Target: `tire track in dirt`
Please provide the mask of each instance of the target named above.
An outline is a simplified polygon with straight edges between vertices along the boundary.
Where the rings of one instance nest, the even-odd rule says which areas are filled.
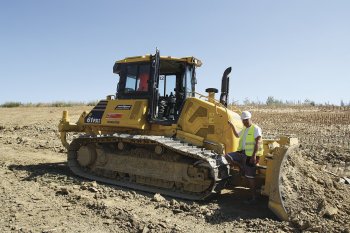
[[[267,229],[290,229],[287,223],[281,223],[272,219],[263,220],[255,217],[266,216],[260,212],[252,213],[252,207],[241,205],[246,195],[239,196],[228,193],[212,203],[198,203],[161,197],[157,199],[153,194],[139,192],[87,181],[75,176],[70,172],[65,163],[65,155],[54,153],[48,150],[40,150],[40,152],[29,152],[21,147],[14,149],[7,146],[0,149],[1,159],[1,174],[6,175],[4,181],[0,183],[2,188],[1,197],[6,207],[1,210],[0,214],[7,217],[3,218],[0,230],[4,231],[15,230],[27,231],[31,230],[38,231],[61,231],[74,232],[78,229],[83,232],[90,231],[130,232],[149,231],[159,232],[182,231],[200,232],[207,231],[223,231],[227,229],[240,229],[244,230],[253,229],[258,226]],[[265,204],[260,204],[259,209],[269,212]],[[231,208],[227,208],[227,204],[232,204]],[[270,217],[275,218],[271,213]]]

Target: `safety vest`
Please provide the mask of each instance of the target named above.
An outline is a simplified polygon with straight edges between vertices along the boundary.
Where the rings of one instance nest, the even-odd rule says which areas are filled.
[[[246,136],[245,147],[245,154],[248,156],[252,156],[253,152],[254,152],[255,142],[254,133],[255,129],[255,125],[253,123],[251,127],[250,127]],[[243,149],[243,138],[247,129],[245,126],[240,136],[239,142],[238,151],[242,151]],[[258,149],[256,153],[256,156],[262,156],[263,154],[263,144],[260,142],[258,145]]]

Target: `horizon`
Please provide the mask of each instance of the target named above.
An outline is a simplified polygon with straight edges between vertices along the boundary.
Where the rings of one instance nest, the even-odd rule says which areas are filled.
[[[325,106],[346,107],[350,107],[350,102],[346,102],[341,100],[339,104],[335,103],[335,104],[329,102],[319,103],[309,99],[303,100],[278,100],[271,96],[265,101],[257,101],[251,100],[246,98],[245,100],[241,101],[230,100],[228,104],[230,105],[243,106],[247,106],[251,105],[252,106],[256,105],[265,106],[307,106],[314,107],[312,106],[319,107]],[[57,100],[45,102],[30,102],[12,101],[8,101],[0,103],[0,107],[7,107],[7,105],[14,107],[24,106],[25,107],[31,106],[38,107],[44,106],[54,107],[69,106],[67,105],[78,106],[78,105],[95,106],[101,99],[94,99],[96,100],[84,101],[67,101]],[[273,101],[268,103],[268,99],[272,97]],[[217,97],[219,96],[214,96]]]

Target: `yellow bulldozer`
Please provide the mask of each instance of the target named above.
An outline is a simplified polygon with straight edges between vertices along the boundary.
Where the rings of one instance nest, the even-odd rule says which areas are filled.
[[[237,150],[239,141],[234,135],[227,121],[231,121],[239,131],[243,126],[240,117],[240,109],[228,105],[229,81],[230,68],[225,69],[221,82],[221,91],[219,101],[214,97],[218,90],[214,88],[206,89],[207,95],[197,93],[195,87],[197,82],[196,69],[202,65],[201,61],[194,57],[175,58],[168,56],[160,56],[158,49],[154,55],[128,57],[115,63],[112,71],[120,76],[116,95],[109,95],[98,103],[90,112],[83,112],[77,122],[73,124],[69,122],[68,112],[64,111],[59,126],[61,140],[68,152],[68,166],[78,176],[114,185],[190,200],[205,200],[219,193],[225,188],[228,181],[238,182],[242,179],[234,179],[239,174],[229,167],[224,155]],[[282,137],[276,140],[263,140],[264,152],[257,170],[257,179],[263,195],[269,196],[269,208],[279,217],[284,220],[289,219],[283,204],[280,189],[280,172],[285,156],[298,145],[297,138]],[[66,139],[69,132],[81,132],[71,140]]]

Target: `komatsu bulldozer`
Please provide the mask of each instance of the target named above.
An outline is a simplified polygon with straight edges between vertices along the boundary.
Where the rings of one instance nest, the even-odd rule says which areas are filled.
[[[239,109],[232,106],[228,108],[229,78],[231,68],[226,68],[221,81],[221,93],[218,101],[214,95],[219,91],[214,88],[206,88],[207,95],[197,93],[195,87],[197,82],[196,69],[202,65],[201,61],[194,57],[175,58],[168,56],[160,56],[158,49],[154,55],[128,57],[115,63],[112,71],[119,76],[116,95],[109,95],[98,103],[90,112],[83,112],[76,123],[70,123],[68,113],[64,111],[59,126],[61,140],[68,152],[68,167],[78,176],[114,185],[191,200],[204,200],[221,193],[228,181],[235,181],[235,175],[239,174],[229,167],[224,155],[237,150],[239,141],[234,135],[227,121],[232,122],[239,131],[243,128]],[[280,169],[286,156],[297,144],[297,138],[282,137],[274,140],[263,139],[264,152],[257,170],[257,179],[263,195],[269,196],[269,208],[281,219],[288,219],[283,203],[280,191]],[[80,132],[72,140],[68,140],[67,132]]]

